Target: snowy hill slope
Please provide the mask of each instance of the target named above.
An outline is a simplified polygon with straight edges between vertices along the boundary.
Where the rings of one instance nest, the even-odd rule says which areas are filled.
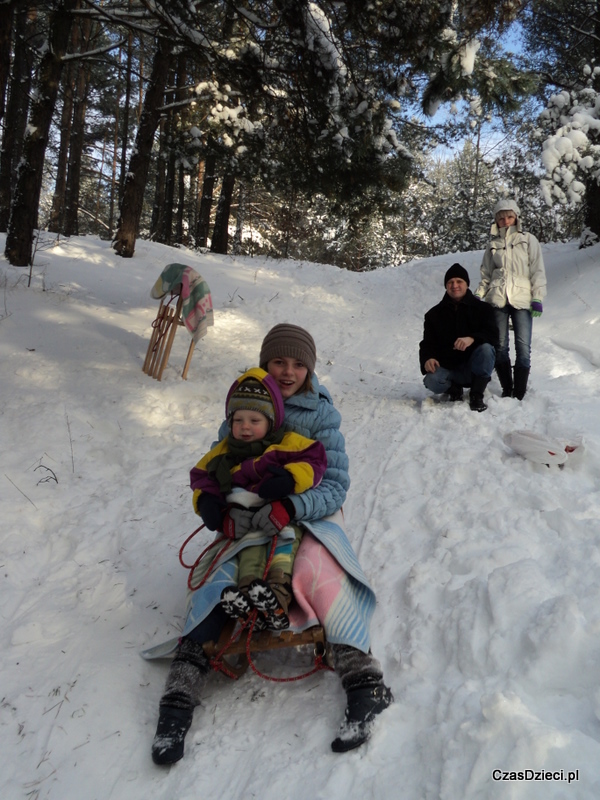
[[[422,386],[417,356],[424,312],[442,297],[444,270],[457,259],[466,266],[476,287],[481,253],[445,256],[361,275],[322,265],[193,254],[141,241],[131,262],[116,257],[107,243],[90,237],[67,240],[43,252],[30,289],[24,272],[0,262],[3,298],[0,308],[0,456],[1,672],[0,734],[5,758],[0,787],[3,799],[186,800],[199,797],[342,800],[348,798],[439,800],[502,798],[593,798],[600,791],[600,491],[600,247],[579,251],[574,244],[544,246],[549,285],[544,315],[534,323],[531,389],[523,403],[501,398],[495,377],[488,390],[489,410],[482,414],[434,400]],[[262,337],[273,324],[286,320],[309,328],[318,346],[317,372],[342,413],[353,482],[344,510],[350,537],[378,596],[372,644],[396,697],[366,747],[341,757],[328,748],[343,714],[344,696],[336,676],[324,672],[299,683],[273,685],[249,673],[238,682],[214,675],[186,742],[186,758],[168,771],[153,766],[149,752],[168,663],[142,661],[139,650],[177,634],[182,623],[186,575],[176,559],[181,542],[197,525],[188,488],[188,470],[209,446],[222,419],[225,393],[238,372],[255,364]],[[186,261],[208,280],[215,305],[215,325],[196,348],[187,382],[180,377],[189,339],[180,330],[162,383],[141,372],[157,303],[148,294],[165,264]],[[535,465],[514,454],[502,441],[507,431],[526,429],[568,440],[582,434],[586,444],[561,469]],[[294,675],[309,664],[305,653],[261,658],[265,671]],[[497,781],[493,772],[552,771],[554,780]]]

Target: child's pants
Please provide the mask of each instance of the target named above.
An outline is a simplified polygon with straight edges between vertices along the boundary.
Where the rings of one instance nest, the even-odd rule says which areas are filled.
[[[269,578],[264,574],[271,549],[271,543],[244,548],[238,554],[239,571],[238,576],[238,588],[246,588],[255,578]],[[289,539],[283,540],[278,537],[274,555],[269,568],[269,575],[275,574],[279,575],[283,574],[289,576],[291,582],[294,561],[302,536],[301,528],[292,525],[295,535],[293,540]]]

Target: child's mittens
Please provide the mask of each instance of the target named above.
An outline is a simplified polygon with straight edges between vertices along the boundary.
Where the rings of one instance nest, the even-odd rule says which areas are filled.
[[[252,521],[252,525],[253,529],[259,530],[270,536],[277,535],[290,521],[295,513],[294,505],[288,497],[282,500],[276,500],[263,506],[255,512]]]
[[[202,493],[198,498],[196,505],[198,514],[201,516],[204,523],[207,528],[212,531],[220,530],[222,524],[225,505],[223,501],[215,495],[208,493]]]
[[[253,528],[252,522],[254,513],[254,509],[248,509],[238,506],[229,506],[223,520],[223,532],[226,537],[230,539],[241,538]]]
[[[273,476],[263,480],[258,490],[258,494],[261,498],[268,499],[277,499],[286,497],[290,494],[294,494],[295,484],[295,480],[293,476],[289,471],[282,467],[276,466],[272,466],[267,469]]]

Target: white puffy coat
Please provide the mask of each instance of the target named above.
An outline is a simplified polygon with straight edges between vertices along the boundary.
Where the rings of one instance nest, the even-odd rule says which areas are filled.
[[[532,299],[543,300],[546,294],[546,276],[540,244],[534,235],[521,230],[520,220],[517,220],[517,225],[499,229],[495,222],[491,228],[491,240],[486,249],[481,267],[481,281],[474,294],[494,306],[500,308],[504,307],[508,302],[512,307],[519,309],[530,308]]]

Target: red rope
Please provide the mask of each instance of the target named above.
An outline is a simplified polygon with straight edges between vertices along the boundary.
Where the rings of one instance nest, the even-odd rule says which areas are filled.
[[[223,537],[212,542],[203,550],[192,565],[186,563],[183,559],[183,554],[186,546],[191,540],[206,525],[202,524],[184,541],[179,551],[179,560],[182,566],[189,570],[187,585],[190,591],[196,591],[204,585],[208,578],[212,573],[216,564],[220,558],[227,550],[231,546],[232,540]],[[210,564],[205,575],[197,585],[193,586],[192,582],[194,571],[206,553],[217,544],[225,540],[225,544],[217,553]]]

